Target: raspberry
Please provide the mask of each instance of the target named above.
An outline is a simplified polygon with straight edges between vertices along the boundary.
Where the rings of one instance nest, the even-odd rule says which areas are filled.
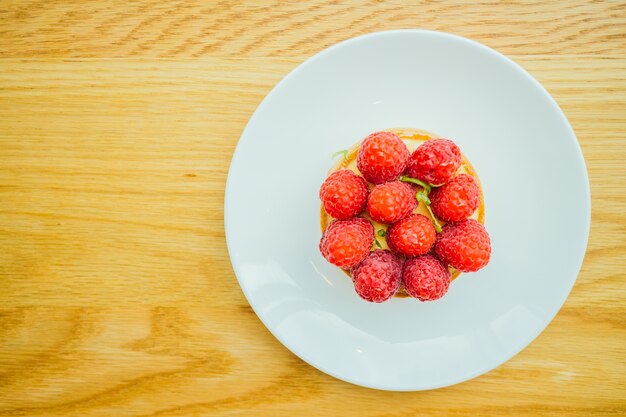
[[[408,184],[398,181],[394,181],[376,185],[372,190],[368,198],[367,207],[367,211],[373,220],[384,223],[393,223],[398,221],[410,214],[418,205],[413,188]]]
[[[461,153],[459,148],[453,141],[446,139],[434,139],[422,143],[412,154],[408,162],[407,172],[408,176],[419,179],[433,185],[441,185],[450,181],[454,176],[458,170],[461,164]]]
[[[457,222],[465,219],[472,215],[480,204],[480,192],[479,187],[476,181],[472,176],[465,174],[458,174],[453,180],[438,188],[436,188],[430,193],[431,207],[437,218],[447,222]]]
[[[404,143],[396,134],[389,132],[377,132],[368,136],[362,143],[359,149],[357,159],[357,167],[367,181],[377,184],[397,179],[405,169],[410,156],[410,152]]]
[[[426,216],[419,214],[413,214],[395,223],[388,229],[386,237],[387,243],[392,250],[403,255],[410,256],[416,256],[424,254],[428,252],[434,244],[436,237],[436,230],[431,220]]]
[[[328,262],[341,268],[348,269],[353,267],[363,260],[368,254],[372,246],[374,239],[374,228],[368,220],[360,217],[356,217],[348,220],[335,220],[329,224],[322,237],[319,246],[321,253]]]
[[[348,169],[343,169],[334,172],[325,180],[320,189],[319,195],[325,210],[330,216],[341,220],[356,216],[364,210],[367,203],[368,189],[367,184],[364,179]]]
[[[439,299],[447,292],[451,279],[451,275],[448,269],[438,260],[431,255],[425,255],[419,257],[408,259],[405,264],[402,278],[405,289],[408,294],[422,301],[430,301]]]
[[[368,301],[378,303],[385,301],[392,297],[398,290],[401,282],[402,270],[402,262],[398,257],[388,250],[376,250],[368,255],[353,271],[353,280],[356,292],[362,298]]]
[[[489,261],[491,252],[491,244],[489,235],[483,225],[472,219],[468,219],[461,222],[446,224],[441,232],[437,237],[435,245],[435,251],[436,255],[442,262],[446,263],[463,272],[475,272],[486,266]]]

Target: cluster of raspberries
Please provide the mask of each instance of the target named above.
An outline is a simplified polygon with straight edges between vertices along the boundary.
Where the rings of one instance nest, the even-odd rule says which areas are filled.
[[[446,139],[435,139],[424,142],[412,153],[396,134],[389,132],[377,132],[368,136],[358,149],[357,167],[362,176],[348,169],[341,169],[330,174],[321,186],[319,195],[326,212],[334,218],[324,232],[319,245],[322,256],[332,264],[351,272],[356,293],[367,301],[379,303],[388,300],[403,286],[409,295],[423,301],[438,300],[447,292],[451,278],[449,266],[463,272],[475,272],[489,263],[491,251],[490,237],[482,224],[469,218],[480,205],[480,189],[475,179],[470,175],[458,173],[462,160],[460,149],[453,141]],[[376,240],[374,227],[369,219],[389,225],[386,231],[380,229],[376,235],[385,238],[390,250],[372,249]],[[419,204],[426,204],[431,217],[413,213]],[[440,222],[446,223],[441,229]]]

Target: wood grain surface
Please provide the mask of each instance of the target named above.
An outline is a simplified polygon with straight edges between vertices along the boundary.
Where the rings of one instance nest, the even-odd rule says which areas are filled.
[[[143,1],[47,1],[0,1],[0,416],[404,416],[517,415],[540,416],[619,416],[626,412],[626,2],[414,2],[392,1],[239,2]],[[526,349],[504,365],[472,381],[430,392],[398,393],[368,390],[333,379],[299,360],[270,335],[247,304],[230,266],[223,230],[223,195],[229,162],[243,127],[263,97],[278,80],[309,56],[338,41],[372,31],[412,27],[442,30],[470,37],[510,56],[543,83],[561,106],[577,133],[589,170],[592,193],[592,227],[585,263],[569,299],[550,326]]]

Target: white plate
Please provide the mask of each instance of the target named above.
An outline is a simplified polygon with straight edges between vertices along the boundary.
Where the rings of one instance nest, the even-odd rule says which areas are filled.
[[[242,289],[257,315],[277,339],[306,362],[331,375],[354,384],[386,390],[423,390],[446,386],[470,379],[499,366],[529,344],[550,322],[564,302],[578,274],[586,248],[590,219],[590,194],[584,160],[573,131],[556,103],[538,82],[511,60],[481,44],[445,33],[413,30],[374,33],[342,42],[310,58],[282,80],[262,102],[244,130],[231,163],[225,195],[225,228],[231,260]],[[372,132],[393,127],[413,127],[429,130],[455,140],[477,170],[484,189],[487,228],[492,238],[493,253],[490,264],[481,272],[461,275],[443,299],[429,303],[397,298],[382,304],[370,304],[358,298],[345,274],[325,261],[317,250],[320,237],[318,189],[325,177],[334,151],[345,149]]]

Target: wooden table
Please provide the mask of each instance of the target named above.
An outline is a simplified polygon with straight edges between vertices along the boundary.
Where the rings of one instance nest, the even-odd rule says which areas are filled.
[[[72,2],[40,1],[0,1],[0,416],[364,416],[455,415],[601,416],[626,414],[626,3],[622,2],[433,2],[411,6],[402,1],[237,2],[151,1]],[[430,392],[398,393],[368,390],[333,379],[299,360],[270,335],[247,304],[231,269],[223,230],[223,195],[229,162],[240,133],[260,101],[276,82],[309,56],[341,40],[372,31],[411,27],[429,28],[467,36],[510,56],[543,83],[562,107],[576,131],[587,162],[592,190],[593,221],[586,259],[576,285],[560,313],[541,336],[511,361],[472,381]]]

